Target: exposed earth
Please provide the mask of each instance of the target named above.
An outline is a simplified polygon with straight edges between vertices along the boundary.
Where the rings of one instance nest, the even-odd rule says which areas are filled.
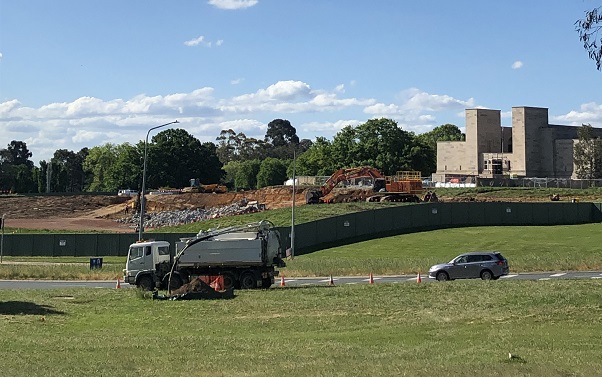
[[[125,216],[126,206],[130,212],[136,205],[136,198],[123,197],[108,195],[64,195],[50,196],[0,195],[0,214],[6,214],[5,227],[27,229],[70,230],[106,230],[118,232],[134,232],[131,226],[119,223],[114,220]],[[292,197],[292,188],[285,186],[275,186],[258,190],[222,193],[186,193],[170,195],[146,195],[146,212],[170,211],[197,208],[208,208],[224,206],[245,199],[251,201],[256,200],[260,203],[265,204],[267,209],[274,209],[290,206]],[[296,189],[295,204],[300,205],[305,204],[304,189]]]
[[[103,230],[117,232],[135,232],[131,225],[122,224],[114,220],[126,216],[125,209],[127,205],[130,212],[136,205],[136,198],[122,197],[115,195],[64,195],[50,196],[0,195],[0,214],[6,214],[5,228],[63,230]],[[146,212],[172,211],[199,208],[209,208],[225,206],[245,199],[251,201],[256,200],[271,209],[290,207],[292,195],[292,186],[274,186],[257,190],[222,193],[188,193],[168,195],[147,195]],[[448,202],[457,201],[519,201],[523,202],[542,201],[550,201],[547,197],[496,198],[492,197],[451,197],[439,196],[440,200]],[[358,190],[336,188],[331,194],[339,201],[345,201],[345,198],[358,194]],[[297,188],[295,198],[296,205],[305,205],[305,188]],[[601,199],[581,197],[583,201],[598,201]]]

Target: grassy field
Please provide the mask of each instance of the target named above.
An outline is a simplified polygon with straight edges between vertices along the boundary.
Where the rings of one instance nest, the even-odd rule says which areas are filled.
[[[511,272],[602,270],[602,245],[599,240],[600,224],[586,224],[582,225],[535,227],[518,226],[500,227],[482,227],[447,229],[402,235],[362,242],[303,255],[287,261],[287,267],[279,270],[287,277],[304,276],[353,275],[367,275],[371,272],[377,275],[426,273],[431,265],[448,261],[461,252],[483,250],[496,250],[501,252],[509,259]],[[106,257],[103,261],[103,269],[90,271],[87,258],[27,258],[5,257],[6,262],[61,262],[67,265],[20,265],[0,264],[0,279],[52,278],[57,279],[116,279],[122,275],[121,271],[125,266],[125,257]]]
[[[602,331],[602,281],[507,281],[485,282],[479,280],[432,284],[411,283],[302,288],[282,288],[260,291],[238,291],[235,299],[222,301],[151,301],[132,289],[110,290],[40,290],[0,291],[0,356],[3,374],[11,377],[32,376],[408,376],[451,376],[594,376],[602,370],[602,346],[599,335]],[[510,361],[509,352],[519,357]]]

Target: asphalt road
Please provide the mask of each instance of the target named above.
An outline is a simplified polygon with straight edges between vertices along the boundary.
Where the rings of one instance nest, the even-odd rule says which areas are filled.
[[[116,281],[69,281],[47,280],[0,280],[0,289],[31,289],[54,288],[116,288]],[[525,280],[537,280],[542,281],[562,279],[602,279],[602,271],[588,271],[586,272],[550,272],[530,273],[510,274],[500,279]],[[307,277],[303,278],[284,278],[285,286],[299,286],[326,285],[330,284],[330,277]],[[396,276],[373,276],[374,284],[391,283],[406,283],[417,282],[417,275],[398,275]],[[369,277],[340,277],[336,276],[332,278],[334,285],[359,284],[369,284]],[[430,279],[426,276],[421,276],[421,283],[427,283],[434,282],[434,279]],[[132,287],[128,284],[121,282],[121,288],[127,288]],[[279,287],[282,281],[278,278],[274,287]]]

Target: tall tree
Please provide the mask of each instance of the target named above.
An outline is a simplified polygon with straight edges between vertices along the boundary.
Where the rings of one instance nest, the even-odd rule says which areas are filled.
[[[284,159],[293,159],[293,151],[296,150],[300,142],[295,129],[288,120],[278,119],[273,119],[268,125],[264,140],[268,145],[272,145],[269,151],[269,156]]]
[[[452,124],[444,124],[434,128],[434,129],[428,132],[418,135],[417,138],[430,147],[436,152],[437,148],[437,141],[465,141],[465,136],[457,126]]]
[[[282,185],[287,178],[287,170],[288,162],[279,159],[273,158],[268,157],[261,162],[259,170],[257,176],[257,187],[260,188],[270,186],[278,185]]]
[[[304,152],[297,156],[295,170],[295,174],[300,176],[304,175],[311,176],[328,176],[340,167],[333,157],[333,150],[332,143],[324,137],[317,137],[315,142]],[[288,171],[288,176],[292,178],[292,165],[290,165]]]
[[[576,174],[579,179],[597,179],[602,177],[602,141],[598,138],[593,136],[593,130],[591,124],[583,124],[578,130],[578,141],[574,147],[574,163],[576,167]]]
[[[602,6],[585,12],[585,17],[576,21],[575,24],[576,30],[579,34],[579,38],[583,45],[584,49],[588,52],[589,58],[595,62],[597,70],[602,70],[602,36],[600,32],[602,28]]]
[[[84,190],[87,179],[87,176],[83,167],[83,163],[89,152],[88,148],[84,148],[77,153],[63,149],[56,150],[52,158],[53,166],[53,171],[52,180],[54,191],[61,192],[79,192]]]
[[[36,192],[37,188],[33,178],[33,172],[34,164],[30,159],[33,154],[29,151],[25,142],[12,140],[6,149],[0,149],[0,190],[4,191],[21,192]]]
[[[260,167],[260,160],[249,160],[241,163],[240,169],[237,170],[234,182],[235,182],[235,190],[242,190],[257,189],[257,175],[259,171]]]
[[[111,143],[107,143],[103,145],[91,148],[83,163],[83,167],[87,174],[91,175],[88,191],[97,192],[105,192],[116,191],[120,188],[119,183],[115,181],[115,164],[117,160],[117,146]]]
[[[191,178],[199,178],[201,182],[206,184],[219,182],[223,176],[222,165],[217,155],[217,149],[214,143],[203,143],[183,129],[168,129],[154,136],[148,146],[147,169],[147,187],[167,187],[179,188],[188,186]]]

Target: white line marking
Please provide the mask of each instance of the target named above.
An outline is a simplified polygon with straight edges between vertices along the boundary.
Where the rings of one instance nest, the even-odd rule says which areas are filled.
[[[374,276],[373,280],[380,280],[383,278],[375,277]],[[368,279],[364,279],[362,280],[367,282],[370,281],[369,277]]]
[[[592,279],[602,279],[602,276],[593,276]]]
[[[311,283],[303,283],[299,285],[303,286],[308,286],[313,284]]]
[[[417,279],[414,277],[407,279],[407,281],[414,281]]]
[[[329,283],[330,281],[330,279],[324,279],[326,280],[321,280],[318,282]],[[340,279],[333,278],[333,280],[332,278],[333,282],[338,280]]]
[[[558,273],[550,275],[550,277],[559,277],[567,274],[565,273]]]
[[[356,282],[350,282],[345,284],[349,285],[354,285],[358,283]]]
[[[513,274],[511,275],[506,275],[500,277],[502,278],[512,278],[518,276],[517,274]]]
[[[549,278],[541,278],[537,280],[543,281],[546,280],[552,280]]]

